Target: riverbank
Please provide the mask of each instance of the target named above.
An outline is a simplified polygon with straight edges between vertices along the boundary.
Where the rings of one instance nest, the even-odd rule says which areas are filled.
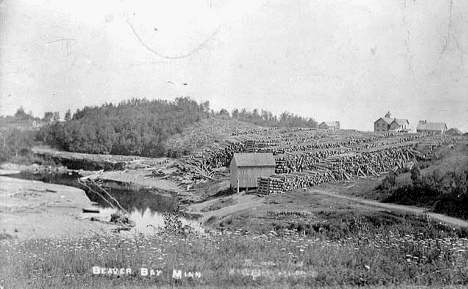
[[[84,214],[82,209],[92,206],[91,202],[88,198],[83,190],[72,187],[35,181],[16,179],[3,176],[0,176],[0,232],[6,236],[20,239],[37,238],[64,237],[78,237],[88,233],[105,232],[109,232],[119,226],[99,221],[90,221],[90,214]]]

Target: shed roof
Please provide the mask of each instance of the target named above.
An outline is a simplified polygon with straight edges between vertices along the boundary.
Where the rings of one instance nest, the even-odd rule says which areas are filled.
[[[407,124],[409,124],[409,121],[406,119],[394,119],[394,123],[395,122],[400,126]]]
[[[275,167],[276,163],[272,153],[235,153],[233,158],[233,162],[235,160],[237,167],[266,167],[264,166],[271,167],[269,166]]]
[[[421,130],[436,131],[442,131],[446,129],[447,127],[445,123],[425,122],[427,123],[419,123],[417,126],[417,130]]]
[[[448,130],[445,132],[449,135],[460,135],[463,133],[457,128],[452,128]]]

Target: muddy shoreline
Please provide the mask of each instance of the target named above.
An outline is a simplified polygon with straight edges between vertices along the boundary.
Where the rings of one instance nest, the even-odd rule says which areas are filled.
[[[111,177],[100,178],[104,171],[71,170],[63,166],[48,166],[32,165],[28,166],[4,163],[0,167],[0,192],[4,195],[1,199],[10,201],[10,205],[2,203],[0,210],[1,217],[0,228],[4,234],[22,239],[33,237],[79,236],[84,232],[104,231],[109,232],[118,229],[117,225],[107,222],[110,220],[95,217],[88,214],[83,214],[82,209],[91,207],[93,204],[109,208],[109,204],[103,201],[102,197],[89,190],[94,184],[100,187],[93,187],[98,192],[102,189],[108,192],[118,200],[119,204],[113,203],[115,208],[119,208],[121,203],[125,211],[130,212],[137,210],[143,214],[148,210],[152,212],[161,212],[177,210],[183,219],[197,221],[203,214],[187,212],[186,207],[190,200],[191,196],[186,194],[179,194],[173,191],[150,186],[146,183],[126,181],[136,170],[113,171],[107,172]],[[70,192],[84,198],[78,202],[52,192]],[[54,221],[62,219],[68,229],[62,232],[58,229],[63,227]],[[51,228],[44,228],[44,220],[51,224]],[[15,192],[24,192],[24,196],[20,196],[21,200],[17,200],[19,196]],[[77,181],[84,176],[86,177],[84,182]],[[71,229],[74,225],[77,229]],[[67,200],[64,204],[62,199]],[[90,179],[94,176],[98,178]],[[50,202],[44,201],[50,199]]]
[[[4,236],[9,236],[20,239],[35,238],[68,237],[75,237],[94,232],[108,232],[119,227],[118,225],[97,221],[90,221],[90,217],[83,213],[83,209],[92,206],[92,203],[86,195],[84,191],[77,188],[31,180],[25,180],[3,176],[0,176],[0,196],[1,200],[0,211],[0,229]]]

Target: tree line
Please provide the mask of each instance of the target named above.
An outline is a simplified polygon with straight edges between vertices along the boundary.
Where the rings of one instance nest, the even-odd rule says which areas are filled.
[[[281,113],[279,117],[273,115],[270,111],[254,109],[250,111],[244,108],[240,110],[235,108],[230,114],[226,109],[222,109],[215,115],[224,118],[228,118],[235,119],[246,122],[261,126],[280,127],[303,127],[314,128],[318,127],[318,123],[312,118],[303,117],[289,112],[285,112]]]
[[[164,156],[166,152],[166,141],[169,136],[182,132],[183,128],[191,124],[209,116],[209,103],[199,103],[187,97],[181,97],[172,102],[161,100],[133,99],[116,104],[108,103],[101,106],[87,107],[78,110],[72,115],[67,111],[64,122],[58,122],[42,127],[38,134],[38,138],[48,144],[72,152],[100,154],[134,155],[152,157]]]
[[[100,106],[87,106],[72,113],[68,109],[61,121],[59,112],[47,111],[41,119],[32,116],[31,112],[27,114],[21,106],[14,116],[0,118],[0,136],[3,142],[0,151],[0,158],[4,161],[10,156],[18,156],[21,152],[25,152],[36,142],[47,144],[60,149],[73,152],[99,154],[138,155],[136,156],[157,157],[165,156],[169,153],[165,143],[169,136],[182,132],[184,128],[203,119],[212,117],[234,119],[263,126],[284,127],[317,127],[317,123],[314,119],[302,117],[285,111],[278,117],[268,111],[255,109],[251,111],[244,109],[234,109],[230,114],[225,108],[218,111],[212,110],[208,101],[199,103],[188,97],[181,97],[171,101],[161,100],[133,99],[121,102],[117,104],[107,103]],[[9,127],[5,124],[32,123],[39,122],[39,129],[31,127],[27,129],[15,127]]]

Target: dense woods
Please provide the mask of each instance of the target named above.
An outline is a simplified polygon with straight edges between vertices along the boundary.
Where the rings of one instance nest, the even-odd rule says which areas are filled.
[[[122,102],[117,105],[110,103],[97,107],[87,107],[77,110],[72,117],[70,112],[65,113],[65,122],[58,122],[42,127],[37,137],[46,143],[68,151],[86,153],[103,154],[135,155],[152,157],[163,156],[166,152],[165,141],[170,135],[181,132],[186,126],[209,116],[209,102],[199,103],[189,98],[183,97],[177,99],[173,102],[158,100],[134,99]]]

